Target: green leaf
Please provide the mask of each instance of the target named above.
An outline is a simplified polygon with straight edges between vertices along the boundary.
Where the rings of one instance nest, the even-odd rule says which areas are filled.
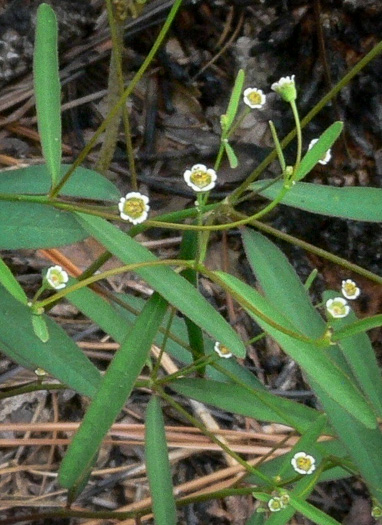
[[[261,234],[246,227],[242,234],[245,251],[249,262],[255,275],[258,280],[265,295],[269,300],[284,316],[288,318],[299,331],[310,338],[319,338],[325,331],[326,324],[311,303],[308,293],[302,284],[295,271],[283,253],[274,244]]]
[[[382,189],[378,188],[362,187],[341,187],[325,186],[301,182],[297,182],[286,194],[280,202],[285,205],[297,208],[321,215],[338,217],[367,222],[382,222]],[[279,194],[283,186],[283,182],[276,182],[264,190],[260,189],[270,181],[260,181],[250,185],[251,189],[258,192],[263,196],[271,200],[275,199]]]
[[[11,271],[0,257],[0,282],[3,287],[16,299],[22,303],[26,305],[28,301],[28,299],[23,289],[20,285],[17,280],[14,276]]]
[[[157,397],[153,396],[150,401],[146,410],[145,431],[145,452],[147,472],[152,500],[154,517],[156,525],[176,525],[177,521],[177,516],[172,484],[171,467],[168,456],[165,428],[164,421],[159,401]]]
[[[375,429],[376,423],[375,415],[361,393],[352,382],[346,373],[331,357],[328,349],[309,342],[301,341],[275,328],[263,320],[251,309],[251,305],[256,309],[281,326],[289,329],[294,328],[280,312],[254,289],[233,276],[220,272],[215,272],[216,277],[225,284],[226,288],[266,332],[296,361],[306,373],[313,377],[328,394],[366,426]]]
[[[357,334],[338,340],[338,344],[354,376],[363,392],[373,405],[378,415],[382,418],[382,386],[381,375],[378,362],[369,338],[365,333],[357,333]],[[355,314],[351,311],[345,318],[335,320],[332,324],[333,333],[336,334],[336,340],[339,334],[346,326],[354,325],[356,318]],[[333,291],[326,291],[323,297],[324,302],[332,298],[338,297],[338,293]]]
[[[32,316],[31,318],[33,330],[36,336],[44,343],[48,341],[50,336],[49,337],[49,333],[46,322],[44,318],[41,314],[33,313],[32,311]]]
[[[147,281],[150,286],[159,293],[170,303],[213,337],[229,348],[237,357],[244,357],[246,352],[243,344],[239,337],[232,328],[225,320],[204,298],[191,284],[167,266],[158,266],[154,267],[143,267],[134,271]],[[158,260],[152,253],[133,239],[101,218],[78,214],[79,223],[109,251],[115,255],[126,264],[149,262]]]
[[[203,334],[201,328],[187,317],[186,316],[185,321],[187,329],[189,345],[194,352],[194,361],[205,354]],[[189,259],[191,260],[196,259],[198,251],[198,233],[195,231],[184,231],[183,233],[182,240],[179,252],[179,258],[185,260]],[[195,269],[187,268],[180,273],[193,287],[197,288],[198,284],[198,275]]]
[[[33,68],[38,127],[41,139],[43,154],[52,179],[52,185],[56,184],[58,180],[61,160],[61,131],[60,94],[61,90],[60,86],[58,56],[58,29],[55,13],[49,5],[42,3],[37,10],[36,30]]]
[[[374,316],[355,321],[349,324],[341,325],[341,328],[338,327],[335,331],[332,338],[333,341],[337,341],[342,340],[351,336],[354,336],[363,332],[382,326],[382,313]]]
[[[340,522],[329,516],[309,503],[298,497],[292,494],[290,496],[290,505],[294,507],[296,511],[300,512],[302,514],[315,523],[319,525],[340,525]]]
[[[100,383],[100,375],[97,369],[88,359],[63,330],[46,315],[42,315],[50,336],[48,341],[44,342],[35,334],[32,324],[32,313],[31,309],[18,301],[4,289],[0,286],[0,316],[2,320],[0,328],[0,350],[14,361],[31,370],[41,367],[64,384],[80,393],[90,397],[94,395]]]
[[[117,201],[120,197],[120,192],[110,181],[95,171],[81,167],[78,167],[62,189],[59,195],[76,197],[104,201]],[[47,166],[45,164],[32,166],[15,170],[0,172],[0,193],[7,194],[33,194],[46,194],[50,191],[51,179]],[[60,167],[59,181],[72,166],[63,163]]]
[[[382,465],[380,459],[380,455],[382,448],[382,434],[380,428],[371,429],[367,428],[340,406],[337,402],[330,398],[316,382],[311,379],[312,385],[325,407],[326,412],[330,420],[332,425],[352,460],[359,470],[373,496],[382,504]]]
[[[268,392],[252,388],[251,390],[242,386],[234,384],[230,384],[214,381],[210,379],[189,379],[185,378],[176,380],[171,383],[171,388],[180,394],[197,400],[203,403],[211,404],[223,410],[260,420],[276,422],[293,427],[302,433],[306,431],[317,418],[318,412],[301,404],[274,395]]]
[[[228,131],[231,127],[237,113],[238,108],[244,83],[245,79],[245,74],[243,69],[240,69],[236,77],[235,82],[227,109],[225,123],[223,131]]]
[[[30,249],[49,248],[61,246],[74,243],[82,240],[89,236],[87,232],[82,228],[71,213],[44,205],[30,202],[6,202],[2,201],[0,205],[0,222],[2,226],[0,230],[0,249]]]
[[[229,162],[231,168],[233,169],[237,168],[238,164],[238,160],[236,155],[231,145],[227,142],[224,142],[224,146]]]
[[[74,437],[59,470],[59,481],[62,486],[69,489],[77,485],[92,464],[104,437],[118,415],[131,392],[138,376],[146,362],[150,351],[151,345],[167,309],[167,303],[158,294],[154,294],[147,302],[117,353],[110,364],[77,432]]]
[[[110,303],[105,299],[88,288],[83,288],[67,295],[67,299],[94,322],[100,326],[102,330],[118,342],[122,342],[136,317],[143,307],[145,301],[139,297],[123,294],[116,294],[116,298],[126,304],[125,309],[120,305]],[[249,386],[266,390],[262,383],[247,368],[242,366],[235,359],[219,360],[219,367],[227,371],[228,377],[211,366],[206,368],[206,375],[216,380],[228,382],[234,381],[243,383]],[[185,325],[185,320],[175,315],[172,321],[171,330],[166,345],[166,351],[180,362],[186,364],[192,364],[192,356],[187,348],[188,332]],[[214,353],[214,346],[215,342],[208,338],[204,338],[204,343],[207,354]],[[160,347],[164,336],[159,332],[154,342]],[[166,317],[161,325],[163,330],[168,326]],[[69,283],[73,284],[76,280],[70,279]]]
[[[301,162],[296,176],[296,180],[300,180],[304,178],[325,155],[326,153],[332,146],[342,131],[343,127],[343,122],[337,121],[328,127],[311,149],[307,151]]]

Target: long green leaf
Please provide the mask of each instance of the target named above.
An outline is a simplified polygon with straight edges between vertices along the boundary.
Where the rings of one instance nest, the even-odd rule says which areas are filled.
[[[61,195],[88,198],[88,199],[106,201],[108,200],[117,202],[120,197],[120,193],[116,186],[107,179],[95,171],[81,167],[78,167],[73,174],[62,190]],[[45,164],[32,166],[15,170],[0,172],[0,193],[5,194],[46,194],[50,191],[51,179],[49,171]],[[60,169],[59,181],[71,167],[67,164],[61,164]]]
[[[291,494],[290,497],[290,505],[292,506],[299,512],[315,523],[319,525],[340,525],[340,522],[339,522],[314,506],[300,498]]]
[[[51,248],[71,244],[82,240],[90,235],[79,224],[71,213],[40,204],[29,202],[6,202],[2,201],[0,204],[0,249],[8,249],[12,250],[21,249],[28,249]]]
[[[213,337],[229,348],[231,352],[239,357],[244,357],[246,352],[243,343],[233,329],[190,283],[168,267],[163,266],[145,267],[135,271],[144,279],[170,303]],[[133,239],[109,223],[97,217],[93,217],[88,215],[78,214],[79,223],[106,248],[126,264],[156,261],[156,257],[148,250]]]
[[[103,330],[118,342],[122,342],[135,319],[138,312],[143,308],[144,300],[134,296],[123,294],[117,294],[117,298],[125,303],[127,308],[111,304],[87,287],[68,294],[67,299]],[[243,383],[251,387],[265,389],[257,378],[246,367],[242,366],[234,359],[224,359],[219,361],[219,367],[225,369],[229,375],[229,378],[211,366],[206,368],[206,375],[216,380],[228,382],[234,381]],[[188,335],[184,320],[176,315],[172,321],[171,332],[166,344],[166,351],[181,363],[192,364],[192,356],[187,347]],[[210,354],[214,352],[214,341],[208,338],[204,338],[206,353]],[[160,347],[163,337],[159,332],[154,342]],[[167,325],[167,318],[162,324],[163,330]],[[71,284],[75,281],[71,280]]]
[[[61,139],[60,86],[58,56],[58,30],[56,17],[54,11],[48,4],[42,3],[37,10],[36,30],[34,56],[34,80],[38,127],[41,139],[43,154],[51,175],[53,185],[57,183],[59,175],[62,149],[61,148]]]
[[[165,314],[168,303],[155,293],[146,304],[108,368],[102,380],[101,384],[86,413],[82,423],[74,437],[59,470],[59,481],[62,486],[69,489],[78,485],[87,473],[92,464],[104,437],[118,415],[131,392],[135,382],[147,359],[154,338]]]
[[[239,303],[243,300],[243,306],[262,328],[271,335],[290,356],[299,363],[306,373],[313,376],[326,392],[342,406],[369,428],[376,428],[376,422],[375,415],[361,393],[352,382],[351,378],[346,373],[331,357],[327,348],[320,347],[315,344],[298,340],[278,330],[261,319],[250,308],[251,303],[256,309],[286,328],[292,328],[289,322],[263,297],[254,289],[233,276],[220,272],[215,272],[218,282],[224,283],[226,288],[235,298]]]
[[[324,406],[332,425],[352,460],[368,485],[369,489],[375,498],[382,504],[382,465],[380,460],[380,456],[382,448],[382,434],[380,428],[371,429],[367,428],[356,419],[328,395],[314,379],[310,379],[312,386],[316,392]]]
[[[274,306],[298,328],[305,335],[312,338],[318,338],[325,332],[325,323],[312,304],[308,294],[290,263],[285,256],[274,244],[261,234],[248,228],[242,232],[245,251],[249,262],[258,280],[265,295]]]
[[[146,465],[153,507],[153,511],[156,525],[176,525],[177,521],[177,515],[172,483],[171,466],[169,461],[168,454],[164,421],[159,401],[157,397],[153,396],[150,401],[146,410],[145,431],[145,449]]]
[[[341,327],[336,330],[333,335],[332,340],[335,341],[343,340],[351,336],[354,336],[363,332],[364,333],[369,330],[382,326],[382,313],[377,315],[359,320],[355,320],[350,324],[341,325]]]
[[[223,383],[207,379],[188,379],[186,378],[173,381],[170,386],[178,393],[197,400],[203,403],[211,404],[223,410],[265,421],[278,422],[285,425],[291,426],[301,433],[305,432],[317,418],[319,414],[318,412],[301,404],[274,395],[265,391],[254,389],[250,390],[239,385]]]
[[[281,201],[282,204],[322,215],[338,217],[367,222],[382,222],[382,189],[378,188],[362,187],[341,187],[325,186],[301,182],[297,182],[286,194]],[[268,181],[262,181],[251,184],[250,189],[258,192],[263,196],[271,200],[275,199],[279,194],[282,188],[283,182],[276,182],[267,188],[262,190],[262,189]]]
[[[88,359],[63,330],[46,315],[41,315],[49,333],[49,340],[44,343],[35,333],[33,329],[31,309],[17,300],[3,288],[0,286],[0,317],[2,321],[0,328],[0,350],[11,359],[25,367],[34,370],[39,366],[58,379],[64,384],[80,393],[90,397],[94,395],[100,384],[101,377],[97,369]]]
[[[23,289],[20,285],[17,280],[14,276],[11,271],[0,257],[0,282],[3,287],[16,299],[22,303],[26,305],[28,301],[28,299]]]
[[[326,152],[330,149],[340,134],[343,128],[343,122],[337,121],[327,128],[314,145],[305,155],[301,161],[297,174],[296,180],[300,180],[304,178],[324,156]]]
[[[338,341],[338,345],[354,376],[365,395],[373,405],[377,414],[382,418],[382,381],[380,369],[372,346],[369,337],[364,333],[359,333]],[[355,314],[351,311],[344,319],[338,319],[332,323],[333,332],[336,333],[345,327],[354,323],[356,319]],[[339,294],[331,290],[324,293],[323,298],[325,302],[329,299],[335,298]]]
[[[227,108],[226,117],[226,121],[224,127],[224,131],[229,129],[231,126],[237,113],[238,108],[245,79],[245,74],[244,70],[240,69],[237,74],[232,92],[229,103]]]

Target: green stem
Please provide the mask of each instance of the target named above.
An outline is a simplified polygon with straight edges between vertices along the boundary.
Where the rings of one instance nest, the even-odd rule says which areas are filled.
[[[131,264],[112,269],[79,281],[72,285],[67,287],[59,292],[48,298],[37,303],[36,306],[45,308],[44,307],[73,292],[99,281],[124,272],[131,271],[135,271],[141,268],[159,266],[167,266],[174,265],[180,267],[193,268],[194,261],[171,259],[164,260],[158,260]]]
[[[278,137],[276,129],[272,121],[269,121],[269,124],[272,136],[275,146],[282,172],[284,175],[286,168],[286,164],[282,149]]]
[[[295,99],[290,102],[295,122],[297,137],[297,149],[296,160],[293,172],[292,178],[291,180],[293,181],[298,172],[299,167],[301,162],[302,152],[302,132],[300,120],[297,107]]]

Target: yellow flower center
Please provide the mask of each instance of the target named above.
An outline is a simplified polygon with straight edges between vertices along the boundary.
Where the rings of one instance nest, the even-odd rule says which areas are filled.
[[[336,315],[343,315],[346,311],[345,307],[342,303],[336,302],[338,303],[332,303],[331,308],[330,308],[333,314]]]
[[[59,285],[63,283],[64,281],[62,277],[62,274],[58,271],[52,271],[49,276],[51,281],[54,285]]]
[[[231,354],[231,351],[224,345],[220,344],[219,346],[219,350],[221,354],[226,355]]]
[[[250,92],[247,96],[248,101],[252,104],[255,105],[262,104],[262,101],[261,96],[258,92],[252,91],[254,92]]]
[[[193,172],[192,173],[190,177],[191,182],[200,188],[203,188],[207,186],[211,183],[211,175],[206,171],[201,170],[197,170]]]
[[[307,472],[308,471],[309,471],[312,465],[312,462],[310,458],[306,457],[300,457],[296,459],[296,461],[297,467]]]
[[[343,286],[343,288],[347,295],[351,296],[356,295],[357,291],[357,287],[356,287],[355,283],[345,283]]]
[[[144,214],[145,210],[145,204],[143,200],[139,198],[135,197],[133,197],[129,199],[124,203],[123,212],[130,217],[134,219],[136,219],[140,217]]]

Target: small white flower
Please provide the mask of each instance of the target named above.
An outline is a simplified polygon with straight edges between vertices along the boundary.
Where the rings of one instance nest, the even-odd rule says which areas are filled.
[[[329,299],[326,303],[326,307],[327,311],[331,314],[332,317],[337,318],[341,318],[345,317],[349,314],[350,310],[350,308],[345,298],[339,297],[337,297],[333,299]]]
[[[39,378],[43,378],[43,377],[47,376],[47,372],[43,369],[39,367],[34,370],[35,375],[39,377]]]
[[[56,266],[50,267],[47,271],[45,278],[49,285],[54,289],[59,290],[65,288],[69,278],[67,272],[63,270],[61,266],[57,265]]]
[[[280,499],[283,506],[283,507],[287,507],[289,505],[290,501],[290,497],[288,493],[285,493],[280,495]]]
[[[285,101],[289,102],[293,100],[296,100],[297,96],[296,88],[294,79],[296,75],[291,75],[293,76],[282,77],[279,81],[272,84],[271,89],[279,94]]]
[[[304,452],[298,452],[292,457],[291,463],[293,468],[297,473],[305,475],[313,473],[316,468],[315,463],[315,459],[313,456],[309,455]]]
[[[120,199],[118,206],[120,212],[120,216],[123,220],[127,220],[135,225],[143,222],[147,219],[150,206],[148,205],[149,201],[148,197],[138,192],[130,192],[124,197]]]
[[[224,345],[219,342],[216,342],[214,348],[215,352],[218,353],[219,356],[223,358],[228,358],[232,357],[232,352]]]
[[[184,172],[184,179],[188,186],[190,186],[194,191],[199,192],[205,192],[210,190],[214,188],[217,177],[216,173],[214,169],[208,168],[202,164],[195,164],[191,169]]]
[[[331,156],[331,151],[330,148],[318,162],[322,165],[326,165],[331,159],[332,155]],[[317,139],[312,139],[308,147],[308,151],[309,150],[317,143],[319,139],[315,138]]]
[[[277,512],[282,510],[286,507],[285,506],[282,501],[281,498],[277,497],[272,497],[268,502],[268,507],[271,512]]]
[[[378,519],[382,517],[382,508],[380,506],[376,505],[374,505],[371,512],[371,516],[376,519]]]
[[[342,281],[342,288],[341,286],[342,293],[346,299],[351,300],[357,299],[361,292],[360,289],[355,282],[349,279]]]
[[[243,96],[243,100],[246,105],[253,109],[259,109],[263,107],[266,102],[266,97],[263,92],[262,90],[255,88],[248,88],[244,91]]]

